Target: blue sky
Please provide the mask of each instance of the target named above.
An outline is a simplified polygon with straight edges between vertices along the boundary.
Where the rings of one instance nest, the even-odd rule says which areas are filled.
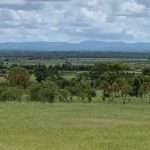
[[[78,42],[86,40],[94,40],[117,41],[121,41],[132,42],[143,41],[150,42],[150,0],[0,0],[0,42],[20,42],[43,41],[57,41],[74,42]]]

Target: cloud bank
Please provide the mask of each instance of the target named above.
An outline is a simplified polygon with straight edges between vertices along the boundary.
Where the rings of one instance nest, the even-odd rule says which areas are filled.
[[[18,0],[0,0],[0,42],[33,41],[57,41],[78,42],[86,40],[94,40],[117,41],[125,41],[129,42],[142,41],[146,41],[150,42],[150,2],[149,0],[81,0]]]

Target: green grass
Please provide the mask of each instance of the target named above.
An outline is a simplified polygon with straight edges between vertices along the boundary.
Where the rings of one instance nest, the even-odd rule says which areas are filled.
[[[148,150],[150,147],[150,103],[146,100],[142,102],[142,100],[133,100],[129,105],[129,103],[125,105],[117,103],[113,104],[101,103],[84,104],[80,103],[70,104],[53,104],[31,103],[18,103],[16,102],[0,103],[0,150]]]
[[[149,67],[149,61],[145,58],[146,59],[131,58],[133,59],[129,58],[67,58],[69,59],[65,58],[67,59],[57,59],[41,60],[35,60],[21,59],[6,61],[5,60],[5,65],[7,65],[9,67],[14,64],[21,65],[35,65],[41,63],[41,64],[45,64],[47,66],[52,65],[63,64],[66,60],[70,62],[75,65],[92,65],[97,62],[105,62],[122,61],[128,63],[126,64],[139,65],[148,65]]]

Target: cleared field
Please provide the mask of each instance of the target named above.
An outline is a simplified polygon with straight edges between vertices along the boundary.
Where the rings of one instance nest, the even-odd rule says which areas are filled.
[[[122,104],[108,104],[100,103],[84,104],[80,103],[70,104],[58,104],[24,103],[16,103],[18,102],[10,103],[0,103],[0,150],[148,150],[150,146],[150,105],[148,101],[141,102],[139,99],[137,102],[133,101],[129,104],[124,105]]]
[[[143,64],[149,65],[149,61],[145,58],[146,59],[131,58],[133,59],[129,58],[68,58],[64,59],[56,59],[40,60],[36,60],[20,59],[8,61],[5,61],[5,65],[10,66],[14,64],[21,65],[35,65],[40,63],[41,64],[48,65],[46,66],[53,65],[62,64],[66,61],[68,61],[75,65],[92,65],[97,62],[107,62],[120,61],[125,62],[129,64],[133,63],[137,64],[138,62],[138,65],[142,63]]]

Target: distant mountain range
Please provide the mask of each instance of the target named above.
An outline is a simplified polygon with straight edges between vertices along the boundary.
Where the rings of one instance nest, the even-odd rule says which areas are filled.
[[[0,50],[24,50],[45,51],[83,51],[87,50],[92,51],[131,51],[135,52],[146,51],[150,51],[150,43],[132,43],[116,42],[112,42],[94,41],[83,41],[85,42],[77,43],[57,42],[27,42],[9,43],[0,43]]]

